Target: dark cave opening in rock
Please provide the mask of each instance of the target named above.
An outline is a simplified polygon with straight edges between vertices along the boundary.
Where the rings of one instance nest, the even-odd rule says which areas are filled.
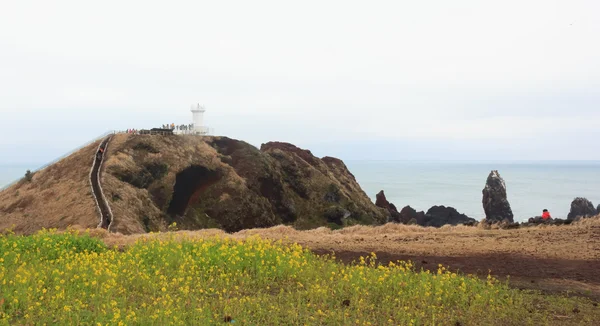
[[[202,166],[193,165],[176,174],[176,181],[173,190],[173,195],[166,213],[172,217],[184,215],[190,203],[199,197],[199,195],[212,185],[218,182],[222,176],[218,171],[212,170]]]

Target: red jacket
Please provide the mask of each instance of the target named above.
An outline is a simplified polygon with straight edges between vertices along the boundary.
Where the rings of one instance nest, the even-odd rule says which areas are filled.
[[[551,216],[549,212],[544,212],[542,215],[542,217],[544,220],[547,219],[551,218]]]

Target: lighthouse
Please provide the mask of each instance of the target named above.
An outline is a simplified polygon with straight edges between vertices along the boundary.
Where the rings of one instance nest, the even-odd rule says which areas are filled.
[[[193,123],[193,129],[194,133],[204,135],[208,133],[208,128],[206,128],[203,124],[203,115],[206,110],[204,107],[199,104],[196,104],[191,106],[191,111],[193,115],[192,119]]]

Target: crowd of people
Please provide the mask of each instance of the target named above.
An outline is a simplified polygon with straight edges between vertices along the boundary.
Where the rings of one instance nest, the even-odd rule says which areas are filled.
[[[162,126],[162,129],[169,129],[179,131],[189,131],[193,130],[193,124],[188,124],[176,125],[173,123],[169,124],[167,124]]]
[[[165,124],[161,126],[161,129],[168,130],[172,130],[173,132],[186,133],[191,132],[195,129],[193,124],[188,124],[176,125],[173,123],[170,124]],[[140,134],[140,130],[133,128],[129,129],[128,129],[124,132],[128,134]]]

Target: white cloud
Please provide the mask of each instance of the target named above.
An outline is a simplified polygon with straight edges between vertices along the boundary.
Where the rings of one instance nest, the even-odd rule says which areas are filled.
[[[208,106],[207,121],[226,134],[260,143],[274,138],[309,143],[324,141],[348,142],[366,138],[384,142],[391,140],[458,141],[488,141],[509,155],[521,156],[507,143],[520,142],[542,157],[548,153],[544,140],[558,144],[596,135],[593,124],[600,102],[600,43],[594,41],[600,33],[600,4],[596,1],[438,1],[415,2],[309,1],[294,3],[278,1],[105,1],[96,3],[79,1],[3,1],[0,11],[0,112],[4,120],[34,124],[45,135],[55,120],[88,126],[81,138],[113,128],[144,127],[171,121],[184,123],[189,119],[188,106],[197,100]],[[474,145],[460,150],[477,154],[481,149]],[[0,138],[9,139],[4,128]],[[588,158],[600,158],[592,151]]]

